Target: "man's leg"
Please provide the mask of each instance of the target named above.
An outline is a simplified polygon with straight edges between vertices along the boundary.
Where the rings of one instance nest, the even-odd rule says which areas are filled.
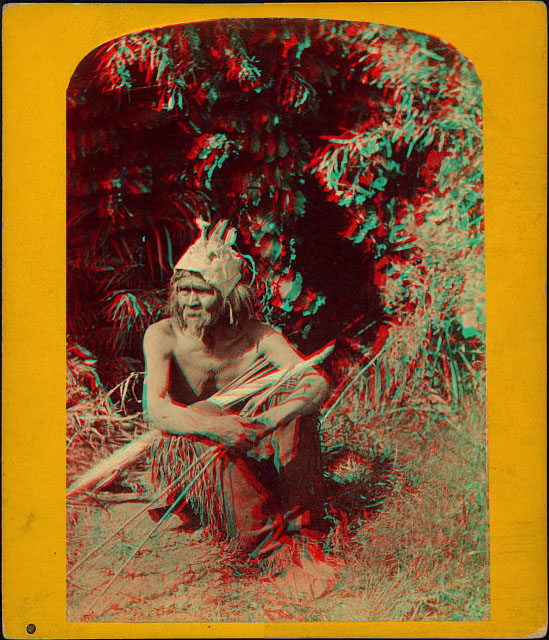
[[[174,488],[167,500],[167,507],[175,502],[174,514],[183,514],[188,517],[191,509],[198,514],[203,523],[209,525],[211,532],[221,538],[228,538],[245,549],[252,550],[267,539],[273,544],[278,543],[284,531],[285,523],[279,502],[270,487],[265,486],[260,477],[260,467],[265,464],[227,450],[212,464],[203,465],[200,460],[208,461],[209,453],[218,446],[211,441],[204,438],[192,436],[167,436],[157,449],[153,462],[153,481],[158,485],[166,485],[191,468],[185,479],[178,488]],[[178,501],[181,493],[191,482],[193,485],[187,500]],[[157,520],[168,508],[151,510],[150,516]]]
[[[289,531],[298,531],[311,528],[322,504],[323,470],[319,435],[316,425],[316,414],[295,419],[275,432],[272,437],[274,452],[273,461],[278,474],[278,484],[276,491],[286,515]]]
[[[323,551],[319,532],[315,530],[323,502],[323,471],[321,449],[316,414],[299,418],[278,429],[271,439],[269,447],[263,446],[264,452],[269,448],[273,451],[274,475],[264,482],[268,487],[272,487],[279,500],[284,518],[284,531],[294,535],[282,537],[285,544],[272,548],[269,560],[273,573],[279,573],[274,582],[285,594],[292,593],[295,597],[316,598],[334,587],[337,582],[338,571],[334,558],[328,558]]]
[[[255,555],[262,555],[260,549],[266,545],[270,547],[282,544],[286,528],[286,524],[281,507],[273,491],[262,482],[259,465],[251,460],[226,454],[219,464],[220,468],[221,488],[227,522],[227,535]]]

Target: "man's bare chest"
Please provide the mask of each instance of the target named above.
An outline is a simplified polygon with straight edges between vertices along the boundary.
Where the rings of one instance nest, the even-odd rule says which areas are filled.
[[[196,397],[202,399],[221,389],[248,370],[258,357],[257,347],[243,340],[235,344],[225,347],[210,349],[203,345],[189,341],[183,341],[175,345],[173,353],[173,369],[171,379],[172,394],[179,396],[188,394],[184,387],[188,385]],[[191,402],[190,398],[186,398],[185,402]]]

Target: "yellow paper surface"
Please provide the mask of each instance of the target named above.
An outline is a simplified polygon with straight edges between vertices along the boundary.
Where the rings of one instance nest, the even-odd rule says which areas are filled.
[[[13,4],[5,8],[3,29],[4,235],[3,536],[3,633],[14,638],[290,637],[523,637],[541,634],[546,623],[547,582],[546,577],[545,343],[546,95],[546,8],[541,2],[434,2],[430,3],[370,3],[233,5],[137,4]],[[300,17],[356,20],[386,24],[427,33],[449,42],[472,61],[483,83],[484,118],[488,403],[488,447],[491,559],[491,619],[485,622],[363,623],[67,623],[65,613],[65,89],[78,62],[97,45],[130,32],[182,22],[233,17]],[[29,622],[37,626],[33,637],[26,632]]]

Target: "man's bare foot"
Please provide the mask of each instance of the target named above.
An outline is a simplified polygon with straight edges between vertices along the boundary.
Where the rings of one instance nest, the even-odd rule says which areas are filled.
[[[158,508],[153,508],[148,510],[149,515],[154,522],[156,523],[160,521],[161,519],[166,513],[168,509],[167,507],[160,507]]]
[[[272,579],[271,584],[285,595],[289,597],[309,599],[320,598],[335,587],[338,581],[338,569],[335,563],[322,559],[314,559],[306,554],[298,558],[296,562]]]
[[[181,510],[181,511],[172,512],[168,517],[174,526],[170,527],[170,529],[188,533],[194,533],[203,527],[199,518],[190,510],[185,511]],[[157,523],[162,519],[165,518],[169,509],[167,506],[154,509],[149,509],[148,512],[153,521]]]

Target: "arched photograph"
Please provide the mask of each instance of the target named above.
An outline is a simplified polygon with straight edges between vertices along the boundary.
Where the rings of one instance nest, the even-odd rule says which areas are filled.
[[[374,23],[308,19],[255,18],[176,24],[128,34],[97,47],[78,64],[67,90],[67,620],[96,622],[477,621],[490,618],[486,401],[482,86],[473,64],[450,44],[432,35]]]

